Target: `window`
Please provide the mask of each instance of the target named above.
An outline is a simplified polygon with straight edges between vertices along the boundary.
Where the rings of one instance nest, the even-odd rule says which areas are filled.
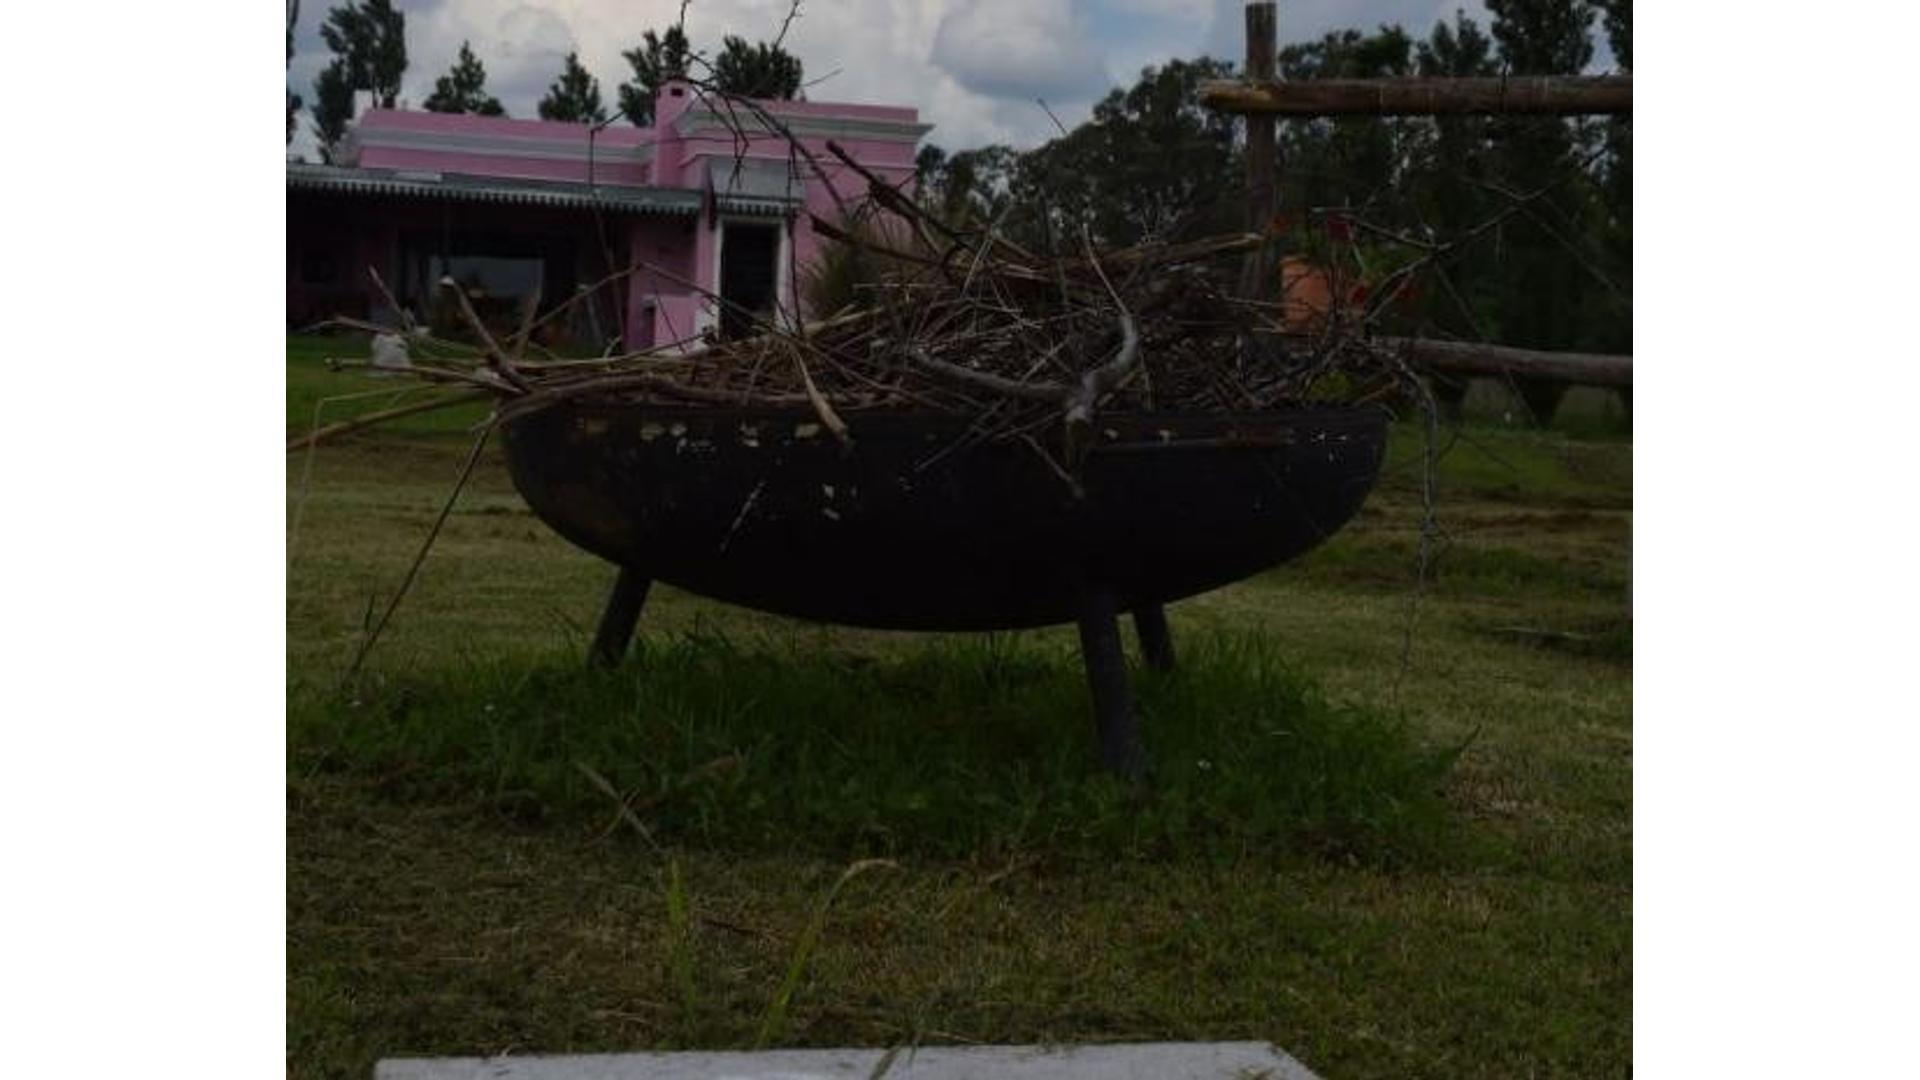
[[[451,277],[466,289],[472,300],[515,301],[533,293],[544,278],[545,262],[543,258],[472,255],[433,256],[430,266],[431,280],[436,282],[443,277]]]

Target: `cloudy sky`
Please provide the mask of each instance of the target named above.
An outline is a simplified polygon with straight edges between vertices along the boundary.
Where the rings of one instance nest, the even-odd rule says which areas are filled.
[[[1034,99],[1042,97],[1069,128],[1087,116],[1090,104],[1114,86],[1131,84],[1141,67],[1184,56],[1242,56],[1243,0],[803,0],[801,16],[788,34],[788,46],[804,63],[810,99],[913,105],[935,128],[928,139],[952,150],[1001,141],[1025,148],[1050,138],[1055,129]],[[407,17],[409,64],[402,95],[417,109],[466,39],[486,66],[491,90],[514,116],[528,117],[572,49],[602,84],[602,99],[612,105],[615,85],[631,76],[620,51],[637,45],[645,30],[663,28],[675,18],[679,0],[398,0]],[[1330,29],[1398,22],[1418,37],[1461,7],[1485,26],[1488,21],[1480,0],[1289,0],[1281,5],[1280,43],[1313,39]],[[787,9],[786,0],[692,0],[686,18],[695,47],[711,51],[726,33],[770,39]],[[330,0],[303,0],[288,85],[311,100],[311,81],[329,57],[317,31]],[[305,115],[292,150],[314,157]]]

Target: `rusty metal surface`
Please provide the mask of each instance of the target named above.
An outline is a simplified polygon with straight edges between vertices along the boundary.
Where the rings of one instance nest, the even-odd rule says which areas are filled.
[[[1387,420],[1379,410],[1334,408],[1244,414],[1132,415],[1101,418],[1098,443],[1083,464],[1081,497],[1030,449],[1017,443],[963,444],[964,420],[887,412],[849,417],[854,445],[843,449],[809,412],[735,411],[610,403],[566,403],[508,423],[504,439],[514,483],[536,513],[570,541],[613,562],[698,594],[762,610],[848,625],[915,630],[988,630],[1072,622],[1091,589],[1111,590],[1122,610],[1175,600],[1248,577],[1310,549],[1345,524],[1377,479]]]

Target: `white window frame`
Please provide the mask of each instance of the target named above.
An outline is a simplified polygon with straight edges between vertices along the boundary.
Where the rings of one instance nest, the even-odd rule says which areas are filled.
[[[785,215],[769,220],[768,216],[723,213],[717,216],[714,225],[714,255],[710,279],[706,284],[709,294],[700,307],[697,319],[697,332],[702,333],[718,325],[726,231],[729,224],[750,225],[764,227],[770,224],[777,229],[775,279],[775,323],[786,330],[798,327],[798,314],[793,305],[796,298],[789,294],[793,286],[791,274],[792,217]]]

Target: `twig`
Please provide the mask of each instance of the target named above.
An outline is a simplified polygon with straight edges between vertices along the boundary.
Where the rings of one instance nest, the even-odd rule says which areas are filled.
[[[598,789],[614,801],[619,819],[628,823],[657,854],[664,855],[664,850],[647,827],[631,809],[627,801],[611,783],[595,769],[583,762],[575,761],[574,766]]]
[[[346,672],[345,681],[351,681],[374,646],[416,578],[419,570],[437,538],[454,505],[472,474],[487,440],[495,425],[490,421],[478,433],[458,478],[401,583],[377,622],[365,636]]]
[[[473,308],[464,289],[451,276],[441,278],[440,284],[443,289],[450,290],[457,299],[461,311],[470,328],[480,340],[491,367],[503,380],[523,393],[530,389],[525,380],[514,368],[512,361],[500,347]]]
[[[321,428],[315,428],[306,435],[289,441],[286,448],[289,453],[313,446],[338,436],[384,423],[399,418],[439,409],[491,399],[494,395],[479,390],[447,396],[368,414]]]

